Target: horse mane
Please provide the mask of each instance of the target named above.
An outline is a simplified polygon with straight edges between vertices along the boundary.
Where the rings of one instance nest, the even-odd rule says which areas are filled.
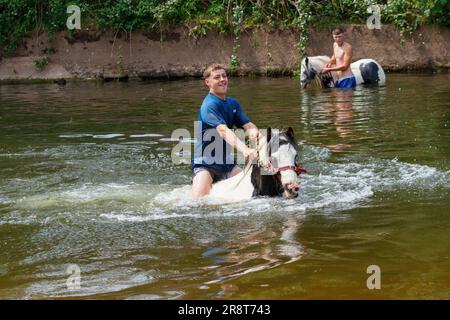
[[[318,75],[320,80],[321,86],[327,88],[329,88],[331,83],[333,83],[333,87],[335,82],[333,77],[331,73],[332,72],[327,73]]]
[[[298,145],[296,140],[294,136],[290,136],[284,132],[280,133],[280,135],[282,135],[286,137],[287,138],[289,143],[294,147],[297,152],[298,150]]]
[[[308,64],[309,64],[313,67],[316,72],[318,72],[321,70],[317,70],[320,68],[315,62],[319,61],[323,63],[324,65],[330,61],[330,57],[324,55],[322,56],[314,56],[308,57]]]
[[[287,139],[287,143],[291,144],[295,149],[297,152],[298,150],[298,145],[296,140],[295,137],[292,136],[292,137],[288,135],[285,131],[278,133],[278,136],[282,136]],[[272,136],[268,137],[268,142],[269,156],[271,152],[271,145],[270,143],[271,137]],[[280,143],[281,146],[284,143]]]

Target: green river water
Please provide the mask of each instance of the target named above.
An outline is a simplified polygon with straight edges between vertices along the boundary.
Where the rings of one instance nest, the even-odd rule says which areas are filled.
[[[193,133],[193,123],[206,90],[200,80],[114,83],[70,82],[64,87],[53,84],[0,85],[0,299],[92,298],[97,299],[397,299],[450,299],[450,75],[388,74],[386,87],[363,87],[351,92],[313,88],[301,91],[297,81],[289,78],[230,78],[230,95],[237,98],[252,121],[260,127],[294,128],[299,145],[301,163],[309,172],[301,177],[301,194],[296,200],[258,198],[242,203],[222,203],[190,200],[191,173],[189,165],[171,163],[171,150],[176,143],[171,137],[173,129],[186,128]],[[367,267],[377,265],[381,272],[381,289],[369,290]],[[80,270],[80,285],[74,288],[67,285],[73,265]]]

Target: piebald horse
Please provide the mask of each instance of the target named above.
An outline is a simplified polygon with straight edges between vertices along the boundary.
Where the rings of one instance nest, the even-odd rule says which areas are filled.
[[[306,171],[297,165],[298,157],[298,150],[292,127],[283,133],[269,128],[266,135],[259,139],[258,147],[259,158],[257,163],[249,162],[242,172],[231,178],[214,183],[209,196],[215,198],[223,198],[234,201],[240,201],[249,199],[258,196],[267,196],[271,197],[280,196],[284,196],[288,198],[294,198],[298,196],[299,187],[298,182],[298,175]]]
[[[325,74],[320,74],[320,72],[331,59],[327,56],[316,56],[312,57],[307,57],[303,59],[301,63],[300,82],[302,88],[306,88],[318,75],[320,87],[327,88],[335,87],[335,82],[338,80],[337,73],[333,71]],[[385,84],[385,75],[384,71],[379,63],[372,59],[361,59],[351,64],[351,70],[355,77],[357,85],[365,84],[380,85],[380,86]]]

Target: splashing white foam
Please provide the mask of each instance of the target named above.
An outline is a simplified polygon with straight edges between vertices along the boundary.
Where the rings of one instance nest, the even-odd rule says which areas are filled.
[[[135,134],[128,136],[131,138],[150,138],[157,137],[161,137],[164,135],[151,133],[147,133],[145,134]]]
[[[192,138],[185,138],[181,139],[175,138],[162,138],[158,140],[162,142],[177,142],[190,143],[192,144],[196,142],[196,139]]]
[[[123,134],[117,133],[113,133],[109,134],[104,134],[98,135],[94,135],[93,138],[98,139],[110,139],[118,137],[122,137],[126,135]]]
[[[112,270],[103,270],[94,274],[92,273],[88,274],[84,273],[82,277],[82,284],[80,288],[68,292],[67,283],[67,275],[60,270],[66,271],[65,266],[60,266],[59,270],[50,274],[53,279],[37,281],[32,284],[25,289],[25,297],[29,299],[38,297],[83,296],[104,292],[104,288],[107,287],[109,292],[116,292],[140,285],[151,283],[154,281],[154,276],[149,272],[135,268],[125,267],[116,267]]]
[[[94,135],[90,134],[68,134],[66,135],[59,135],[60,138],[78,138],[91,137]]]
[[[107,183],[99,184],[88,183],[57,191],[50,191],[17,199],[0,198],[0,202],[9,205],[13,211],[24,212],[31,214],[39,213],[36,219],[25,219],[26,214],[8,218],[4,217],[0,218],[1,223],[19,223],[22,219],[28,223],[35,223],[59,212],[73,212],[81,215],[89,213],[90,218],[100,217],[117,221],[126,221],[135,222],[183,217],[200,218],[211,217],[240,216],[275,212],[279,213],[288,212],[301,214],[310,209],[334,212],[338,210],[361,206],[362,201],[367,203],[375,192],[390,192],[403,189],[425,192],[434,188],[450,188],[450,171],[441,171],[430,166],[405,163],[394,160],[358,158],[341,159],[340,163],[331,163],[324,160],[329,156],[325,148],[310,148],[309,158],[316,159],[310,166],[305,163],[308,173],[300,177],[301,187],[298,199],[290,200],[279,198],[253,198],[248,201],[234,201],[223,196],[219,197],[207,196],[198,200],[191,199],[191,185],[176,187],[169,184],[134,184]]]

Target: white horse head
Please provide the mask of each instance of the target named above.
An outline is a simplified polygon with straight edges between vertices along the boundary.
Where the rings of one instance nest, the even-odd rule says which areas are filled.
[[[320,79],[325,76],[320,75],[320,72],[324,67],[331,59],[327,56],[316,56],[314,57],[307,57],[301,60],[301,64],[300,77],[300,81],[302,88],[306,88],[312,81],[316,79],[316,76],[319,76]],[[323,80],[320,84],[322,85]]]
[[[299,185],[298,184],[298,176],[302,169],[298,165],[298,150],[294,135],[293,129],[290,126],[286,132],[279,132],[270,128],[267,131],[267,137],[263,137],[270,141],[266,147],[263,146],[263,150],[260,154],[260,160],[263,165],[268,165],[269,171],[269,176],[275,179],[275,183],[279,186],[279,193],[281,193],[288,198],[294,198],[298,196]],[[258,192],[257,187],[254,192]]]
[[[243,171],[234,177],[214,183],[209,196],[223,198],[234,201],[242,201],[257,196],[284,196],[288,198],[294,198],[298,196],[299,187],[298,182],[298,175],[305,170],[297,165],[298,157],[298,152],[292,128],[290,128],[286,131],[282,132],[268,128],[267,132],[267,136],[263,136],[260,140],[258,145],[259,155],[259,160],[257,164],[253,163],[249,163]]]

